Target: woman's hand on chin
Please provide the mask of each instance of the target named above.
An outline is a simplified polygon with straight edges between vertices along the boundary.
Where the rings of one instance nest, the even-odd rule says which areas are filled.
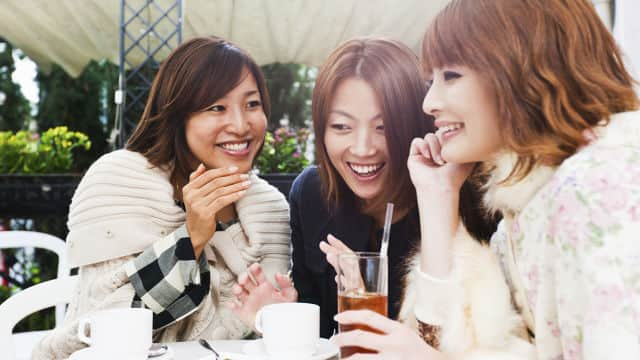
[[[259,263],[254,263],[248,268],[247,272],[243,274],[238,278],[238,282],[233,286],[232,291],[236,299],[233,305],[232,309],[246,325],[255,330],[255,318],[257,313],[263,306],[275,303],[292,302],[296,302],[298,298],[298,294],[294,287],[292,282],[286,275],[280,274],[275,274],[275,280],[279,288],[277,288],[268,281]]]
[[[392,320],[377,313],[368,310],[348,311],[336,315],[334,320],[343,325],[365,325],[380,333],[376,333],[362,330],[355,330],[339,333],[330,339],[339,347],[356,346],[378,352],[376,354],[356,354],[346,359],[353,360],[363,359],[404,360],[446,360],[446,356],[428,345],[415,331],[399,322]]]
[[[469,176],[475,164],[473,163],[462,164],[448,163],[442,158],[441,149],[441,141],[435,134],[429,133],[423,138],[414,138],[410,147],[410,153],[407,161],[407,165],[410,173],[411,179],[418,193],[427,193],[431,194],[442,193],[458,193],[464,182]]]

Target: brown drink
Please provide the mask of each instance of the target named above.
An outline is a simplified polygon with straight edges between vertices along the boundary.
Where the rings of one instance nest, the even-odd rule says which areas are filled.
[[[387,295],[385,295],[374,293],[364,293],[360,294],[342,294],[338,296],[338,312],[341,312],[349,310],[370,310],[378,313],[384,316],[388,316],[387,307]],[[342,347],[340,350],[342,359],[357,353],[375,353],[375,351],[371,351],[360,347]],[[381,333],[365,325],[339,325],[339,332],[344,332],[359,329],[376,333]]]

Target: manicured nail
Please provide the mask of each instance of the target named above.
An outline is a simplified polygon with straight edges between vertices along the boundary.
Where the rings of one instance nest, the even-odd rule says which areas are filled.
[[[243,184],[241,185],[246,187],[251,185],[251,181],[245,181],[242,183]]]
[[[238,170],[238,167],[234,165],[235,166],[231,166],[227,169],[231,172],[234,172]]]
[[[200,163],[197,169],[198,171],[199,169],[199,171],[204,169],[204,167],[203,163]]]
[[[247,179],[250,177],[246,174],[241,174],[240,177],[242,179]]]

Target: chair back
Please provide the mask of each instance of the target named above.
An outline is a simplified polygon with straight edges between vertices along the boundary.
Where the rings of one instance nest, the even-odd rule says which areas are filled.
[[[57,278],[69,277],[69,270],[67,256],[66,243],[61,239],[52,235],[44,233],[32,231],[0,231],[0,249],[15,248],[24,248],[31,247],[45,249],[53,252],[57,254],[58,260]],[[65,305],[56,306],[56,311],[55,322],[56,326],[62,324],[65,312]]]
[[[65,304],[70,302],[74,292],[79,276],[64,276],[60,278],[47,281],[29,287],[12,296],[0,305],[0,349],[2,349],[3,359],[12,360],[16,359],[16,350],[12,332],[16,324],[25,317],[37,311],[56,305]],[[60,326],[61,322],[55,325]]]

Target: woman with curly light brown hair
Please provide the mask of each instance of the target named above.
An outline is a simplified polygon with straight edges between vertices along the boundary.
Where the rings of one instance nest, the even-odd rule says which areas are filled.
[[[376,358],[431,359],[640,359],[640,244],[637,237],[640,230],[640,117],[638,97],[615,42],[587,0],[454,0],[439,14],[426,32],[423,47],[423,61],[429,85],[422,109],[435,118],[436,133],[413,140],[408,165],[417,194],[421,223],[421,254],[415,257],[401,318],[413,324],[430,343],[420,342],[407,327],[367,312],[351,312],[338,315],[339,323],[364,323],[383,333],[343,333],[334,338],[339,345],[362,346],[379,352]],[[471,240],[458,215],[459,188],[479,162],[487,176],[485,203],[488,208],[505,216],[487,248]]]

